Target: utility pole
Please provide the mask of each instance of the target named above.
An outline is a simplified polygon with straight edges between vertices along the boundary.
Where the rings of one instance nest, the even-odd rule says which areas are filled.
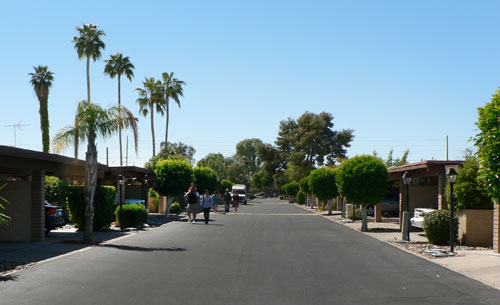
[[[16,128],[19,128],[20,131],[22,131],[22,128],[20,127],[29,126],[28,124],[21,124],[22,122],[22,120],[18,122],[20,123],[10,125],[6,125],[3,127],[8,127],[13,128],[14,132],[14,147],[16,147],[17,143]]]
[[[128,166],[128,137],[127,135],[126,142],[126,166]]]
[[[106,147],[106,166],[109,166],[109,160],[108,147]]]
[[[446,161],[450,160],[448,158],[448,150],[449,152],[448,147],[448,134],[446,137]]]

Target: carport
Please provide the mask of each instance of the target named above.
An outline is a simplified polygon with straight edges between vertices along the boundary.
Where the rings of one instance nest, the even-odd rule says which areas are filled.
[[[412,178],[409,188],[409,211],[412,218],[413,212],[415,208],[447,209],[447,204],[445,195],[446,181],[446,168],[450,166],[457,166],[463,163],[463,161],[449,161],[428,160],[389,168],[389,182],[400,181],[399,194],[399,200],[400,220],[403,211],[406,211],[406,188],[402,181],[402,176],[404,172],[408,172]]]
[[[85,169],[85,161],[55,154],[41,152],[0,145],[0,187],[3,186],[0,191],[0,195],[10,203],[1,202],[5,209],[4,213],[11,218],[8,224],[0,225],[0,241],[42,241],[45,237],[44,231],[45,225],[45,176],[50,175],[65,179],[71,184],[83,184]],[[137,167],[111,167],[98,163],[98,185],[111,185],[116,186],[118,173],[126,178],[127,186],[124,190],[125,198],[144,198],[146,187],[143,182],[144,175],[148,175],[149,180],[154,182],[154,175],[152,171]]]

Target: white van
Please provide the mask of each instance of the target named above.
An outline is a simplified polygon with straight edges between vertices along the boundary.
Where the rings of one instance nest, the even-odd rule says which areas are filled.
[[[238,194],[239,200],[240,203],[247,204],[246,187],[247,186],[243,185],[236,184],[232,186],[232,194]]]

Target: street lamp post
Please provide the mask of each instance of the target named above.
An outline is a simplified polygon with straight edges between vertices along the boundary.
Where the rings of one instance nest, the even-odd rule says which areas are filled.
[[[124,180],[122,175],[120,174],[118,177],[118,182],[119,192],[118,197],[119,195],[119,202],[120,206],[119,215],[120,226],[120,230],[123,231],[122,212],[123,203],[122,192],[122,188],[123,182]]]
[[[149,184],[149,180],[147,174],[144,177],[145,193],[144,201],[144,205],[146,210],[147,213],[148,211],[148,194]]]
[[[410,217],[409,213],[410,211],[410,207],[409,203],[410,199],[409,192],[409,187],[411,183],[412,179],[411,174],[407,171],[405,171],[402,177],[403,183],[405,184],[406,188],[406,210],[408,214],[408,218]],[[410,224],[409,219],[407,219],[406,228],[406,234],[405,239],[410,242]]]
[[[453,204],[454,194],[454,185],[456,181],[457,175],[457,173],[454,168],[450,168],[446,174],[448,182],[450,183],[450,252],[453,253],[454,251],[454,229],[453,225],[454,221],[454,208]]]

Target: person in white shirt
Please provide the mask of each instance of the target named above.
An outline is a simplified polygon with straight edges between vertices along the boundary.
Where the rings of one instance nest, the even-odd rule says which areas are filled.
[[[209,220],[209,216],[212,204],[213,204],[213,199],[211,195],[210,197],[209,190],[205,190],[205,193],[202,199],[202,208],[203,206],[205,224],[208,224]]]

